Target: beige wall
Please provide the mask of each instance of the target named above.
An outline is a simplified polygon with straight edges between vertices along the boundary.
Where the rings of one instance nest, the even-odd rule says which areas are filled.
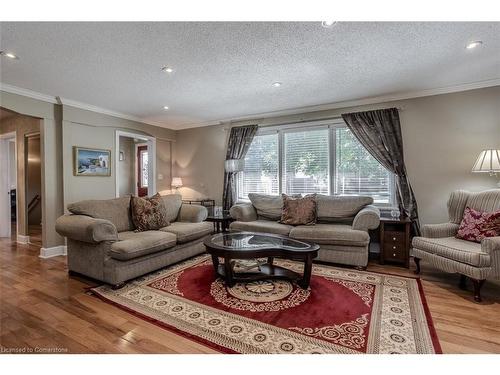
[[[116,137],[116,131],[119,130],[157,137],[157,191],[170,190],[170,180],[166,178],[158,179],[158,175],[170,175],[170,145],[175,139],[175,132],[171,130],[80,109],[68,106],[63,106],[62,111],[63,134],[62,145],[64,193],[64,207],[70,203],[86,199],[106,199],[116,197],[115,163]],[[111,150],[111,177],[73,176],[73,146],[78,146]]]
[[[256,123],[262,126],[339,117],[342,113],[395,106],[401,109],[400,113],[407,170],[418,201],[421,220],[424,223],[435,223],[447,220],[446,203],[449,193],[456,189],[466,189],[476,191],[495,187],[498,179],[482,174],[472,174],[470,170],[479,152],[485,148],[500,148],[500,86],[488,88],[377,104],[280,117],[243,121],[231,124],[233,126]],[[174,155],[174,174],[183,177],[184,187],[180,190],[184,197],[206,197],[215,198],[220,205],[222,196],[223,171],[229,124],[177,131]]]
[[[26,177],[27,153],[25,136],[40,132],[40,119],[29,116],[19,115],[15,115],[1,120],[0,125],[0,134],[10,133],[16,131],[17,167],[17,188],[16,192],[17,200],[17,234],[25,236],[28,235],[27,220],[27,207],[30,197],[25,194],[30,191],[27,185]]]

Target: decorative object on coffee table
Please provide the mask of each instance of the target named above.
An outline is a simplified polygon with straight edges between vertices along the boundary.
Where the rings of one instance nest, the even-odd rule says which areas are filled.
[[[409,218],[403,217],[396,218],[390,217],[380,217],[380,264],[387,262],[402,264],[407,268],[409,268],[409,259],[410,239],[411,221]]]
[[[218,234],[203,241],[207,251],[211,255],[215,273],[224,279],[228,287],[234,286],[236,282],[249,282],[270,279],[284,279],[296,281],[301,288],[305,289],[309,288],[312,266],[312,261],[318,254],[319,246],[277,235],[261,233],[245,232],[236,232]],[[234,273],[233,269],[236,259],[254,259],[256,258],[268,258],[267,263],[259,266],[259,272],[245,273]],[[302,275],[294,271],[272,264],[275,257],[304,262],[304,270]],[[224,264],[219,264],[219,257],[224,258]]]

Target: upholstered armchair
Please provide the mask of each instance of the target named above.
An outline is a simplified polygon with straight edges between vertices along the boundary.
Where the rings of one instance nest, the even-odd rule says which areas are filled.
[[[476,193],[472,193],[465,191],[456,191],[451,194],[447,204],[449,223],[425,225],[422,228],[422,237],[413,237],[412,246],[412,252],[417,267],[416,274],[420,273],[420,260],[422,259],[428,262],[433,266],[445,272],[461,274],[460,285],[462,289],[466,289],[466,279],[469,278],[473,282],[474,290],[474,298],[475,302],[481,302],[480,290],[486,279],[500,279],[500,237],[493,237],[485,238],[479,243],[462,240],[455,237],[462,219],[465,208],[469,207],[482,212],[492,212],[500,209],[500,189],[494,189]]]

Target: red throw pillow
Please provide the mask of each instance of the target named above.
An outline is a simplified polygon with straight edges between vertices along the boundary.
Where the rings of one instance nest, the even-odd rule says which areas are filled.
[[[500,210],[493,212],[480,212],[469,207],[466,207],[463,218],[459,227],[456,238],[479,243],[484,237],[491,237],[500,236]]]

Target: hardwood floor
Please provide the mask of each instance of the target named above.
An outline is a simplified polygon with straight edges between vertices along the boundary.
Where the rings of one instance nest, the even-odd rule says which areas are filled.
[[[10,348],[42,348],[46,351],[77,353],[213,353],[213,350],[153,325],[87,294],[85,289],[96,285],[87,280],[68,277],[65,257],[57,257],[43,260],[38,258],[39,247],[33,244],[25,245],[16,244],[8,239],[0,239],[0,344],[4,350]],[[428,303],[444,353],[500,353],[500,285],[487,282],[483,288],[483,304],[473,303],[469,283],[467,292],[458,289],[459,276],[433,271],[422,262],[422,280]],[[367,270],[404,275],[414,275],[409,270],[394,266],[371,263]]]

